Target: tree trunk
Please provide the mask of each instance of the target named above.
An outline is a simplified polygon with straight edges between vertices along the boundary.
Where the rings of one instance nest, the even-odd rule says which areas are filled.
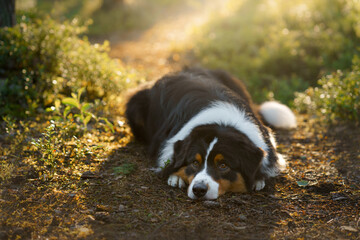
[[[0,27],[11,27],[15,25],[16,24],[15,9],[15,0],[0,0]]]

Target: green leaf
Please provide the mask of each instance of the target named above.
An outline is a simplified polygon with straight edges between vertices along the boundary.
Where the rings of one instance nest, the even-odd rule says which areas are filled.
[[[91,119],[92,117],[90,113],[89,115],[87,115],[83,121],[85,127],[86,127],[88,123]]]
[[[306,187],[309,183],[309,182],[305,180],[300,180],[302,181],[297,181],[298,186],[302,187]]]
[[[82,105],[81,110],[83,112],[85,112],[93,106],[89,103],[86,103]]]
[[[55,111],[55,107],[53,106],[51,107],[49,107],[44,110],[47,112],[54,112]]]
[[[79,101],[80,103],[80,99],[82,94],[85,90],[85,87],[81,88],[80,88],[77,94],[78,103]]]
[[[72,98],[77,99],[77,95],[75,93],[71,93]]]
[[[62,121],[62,118],[59,116],[54,116],[51,118],[55,121]]]
[[[64,98],[62,101],[63,104],[73,107],[80,108],[79,105],[78,101],[76,99],[72,98]]]
[[[56,99],[54,103],[56,110],[59,111],[60,109],[61,101],[58,99]]]
[[[63,116],[65,119],[71,110],[71,106],[67,106],[64,110],[63,115]]]
[[[73,118],[73,114],[71,112],[69,115],[68,114],[66,118],[69,120],[72,120]]]
[[[114,128],[113,124],[109,121],[108,120],[107,118],[103,118],[103,119],[108,127],[111,131],[113,134],[114,132]]]

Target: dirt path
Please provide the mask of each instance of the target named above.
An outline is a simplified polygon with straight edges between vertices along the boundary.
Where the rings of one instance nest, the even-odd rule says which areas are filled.
[[[212,5],[204,7],[188,8],[167,13],[163,20],[157,23],[149,29],[142,32],[136,32],[129,34],[119,42],[119,36],[114,36],[110,38],[111,44],[111,49],[110,56],[121,59],[125,64],[140,71],[145,73],[149,81],[157,79],[167,73],[179,70],[187,63],[186,59],[181,59],[175,49],[182,46],[188,41],[193,28],[202,24],[208,19],[209,15],[214,8],[223,8],[224,4],[222,1],[214,0]]]

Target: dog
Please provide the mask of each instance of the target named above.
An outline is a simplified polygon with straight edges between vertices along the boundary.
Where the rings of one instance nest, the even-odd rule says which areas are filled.
[[[188,185],[187,194],[191,199],[215,199],[227,192],[238,192],[242,193],[263,189],[267,178],[276,176],[285,167],[286,163],[282,155],[276,152],[276,141],[271,129],[264,125],[263,121],[272,127],[289,129],[297,127],[295,116],[288,107],[277,102],[267,102],[258,107],[254,105],[250,96],[243,83],[226,72],[221,70],[209,70],[192,68],[164,76],[152,86],[139,91],[131,97],[126,106],[126,116],[135,138],[145,144],[150,158],[156,166],[156,170],[167,182],[169,186],[182,188]]]

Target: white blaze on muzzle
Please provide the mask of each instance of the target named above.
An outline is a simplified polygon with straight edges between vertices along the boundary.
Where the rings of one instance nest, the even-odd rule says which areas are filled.
[[[219,188],[219,184],[207,173],[208,163],[208,158],[210,153],[214,147],[218,140],[217,138],[214,138],[212,142],[210,144],[207,150],[206,156],[205,158],[204,169],[199,172],[192,181],[189,187],[188,188],[188,196],[192,199],[202,198],[207,199],[216,199],[218,196]],[[206,186],[207,189],[205,194],[205,189],[204,191],[205,195],[201,196],[202,194],[201,192],[199,196],[199,191],[194,190],[194,186]]]

